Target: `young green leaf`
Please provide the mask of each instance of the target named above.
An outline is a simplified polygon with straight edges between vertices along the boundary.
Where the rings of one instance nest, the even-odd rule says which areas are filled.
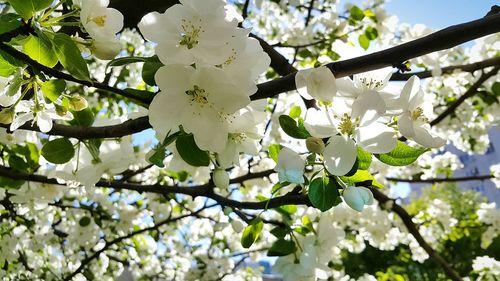
[[[21,24],[20,18],[17,14],[9,13],[4,15],[0,15],[0,34],[2,34],[13,30],[17,28],[22,25]]]
[[[15,9],[18,14],[22,16],[25,20],[27,20],[33,16],[36,12],[44,9],[49,7],[54,1],[52,0],[8,0],[9,4]]]
[[[369,48],[370,42],[369,38],[364,34],[360,34],[362,35],[359,35],[358,40],[359,43],[362,48],[366,50]]]
[[[294,241],[287,240],[283,239],[278,239],[271,247],[267,252],[267,256],[285,256],[294,253],[296,250],[296,245]]]
[[[281,146],[278,144],[271,144],[268,148],[268,153],[270,158],[273,159],[277,164],[278,162],[278,156],[281,149]]]
[[[364,14],[363,10],[358,7],[359,6],[354,5],[350,10],[350,17],[355,20],[358,21],[363,19],[365,15]]]
[[[194,138],[192,134],[184,134],[177,137],[176,143],[176,147],[179,154],[184,161],[190,165],[195,167],[208,166],[210,163],[210,157],[208,152],[200,149],[195,142]]]
[[[31,58],[39,63],[48,67],[53,67],[58,63],[58,58],[56,54],[53,50],[53,45],[50,40],[45,36],[39,36],[29,35],[29,37],[24,41],[23,46],[23,52],[27,54]],[[39,32],[39,35],[44,33]]]
[[[160,62],[145,62],[143,66],[142,73],[142,75],[143,81],[147,84],[151,86],[155,86],[156,82],[154,77],[159,68],[163,66],[164,65]]]
[[[339,197],[339,193],[336,184],[332,181],[327,178],[323,178],[319,177],[314,179],[309,186],[308,196],[313,206],[319,209],[324,212],[328,210],[334,206]]]
[[[74,157],[75,151],[72,143],[66,138],[53,139],[55,140],[50,141],[43,146],[41,152],[43,157],[48,161],[54,164],[63,164],[69,161]]]
[[[244,248],[249,248],[259,237],[264,225],[262,219],[258,218],[255,218],[255,219],[251,221],[249,225],[244,229],[243,234],[241,239],[241,243]]]
[[[287,115],[281,115],[279,118],[279,122],[281,127],[285,133],[294,138],[301,139],[306,139],[311,136],[301,123],[300,118],[299,120],[299,124],[297,124],[297,123],[294,119]]]
[[[412,147],[404,143],[405,142],[398,141],[396,146],[393,151],[388,153],[384,154],[375,155],[380,161],[386,164],[393,166],[405,166],[409,165],[418,159],[418,157],[429,150],[425,148],[418,148]]]
[[[301,108],[299,106],[295,106],[290,110],[289,115],[291,118],[295,119],[299,117],[300,117],[301,113]]]
[[[368,152],[361,148],[362,147],[357,146],[357,155],[358,165],[358,169],[364,170],[368,170],[371,164],[372,160],[372,154]]]
[[[376,180],[374,178],[368,171],[364,170],[359,170],[352,176],[347,177],[345,176],[341,177],[341,179],[347,182],[358,183],[368,182],[371,181],[371,185],[380,188],[384,188],[384,186],[382,185]]]
[[[42,83],[41,88],[42,91],[45,97],[49,99],[50,101],[55,102],[64,91],[66,87],[66,82],[63,80],[58,79],[56,80],[49,80],[45,82]]]
[[[57,33],[54,37],[53,42],[53,47],[58,59],[67,71],[75,77],[82,80],[91,81],[90,78],[88,67],[85,61],[82,57],[78,47],[71,37],[65,34],[61,33]]]

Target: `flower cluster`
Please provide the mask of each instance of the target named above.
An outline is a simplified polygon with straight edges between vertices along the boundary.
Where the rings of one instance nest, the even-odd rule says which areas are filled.
[[[247,116],[252,120],[254,114],[244,108],[250,104],[250,96],[257,90],[255,82],[259,75],[268,68],[270,60],[256,40],[248,37],[248,31],[237,27],[239,21],[226,11],[224,1],[218,0],[202,1],[184,0],[168,9],[162,14],[155,12],[146,15],[138,26],[147,39],[157,43],[156,52],[159,59],[164,65],[156,72],[155,79],[161,91],[153,100],[149,109],[149,119],[160,140],[171,132],[176,132],[181,127],[184,132],[193,134],[196,143],[201,149],[222,154],[227,149],[235,150],[233,143],[244,143],[248,136],[245,128],[252,128],[255,121],[250,121],[250,124],[240,124]],[[234,159],[234,153],[229,158]]]

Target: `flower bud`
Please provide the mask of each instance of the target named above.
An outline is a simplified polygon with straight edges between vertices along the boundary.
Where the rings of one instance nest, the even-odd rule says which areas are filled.
[[[85,109],[88,107],[88,103],[85,98],[84,98],[79,95],[75,95],[68,98],[69,102],[70,108],[76,111],[80,111]]]
[[[348,206],[357,211],[362,212],[364,208],[364,205],[371,205],[373,202],[373,195],[369,189],[365,187],[349,186],[343,191],[343,196],[344,200]]]
[[[0,112],[0,123],[3,124],[8,124],[12,123],[15,113],[13,110],[9,109],[5,109],[1,111]]]
[[[229,177],[228,173],[225,170],[218,168],[214,170],[213,177],[213,181],[216,186],[221,189],[227,189],[227,188],[229,185]]]
[[[244,225],[241,221],[237,220],[232,220],[231,223],[233,230],[237,233],[241,233],[244,229]]]
[[[306,146],[309,151],[312,152],[320,154],[323,153],[324,149],[325,149],[325,145],[322,139],[314,137],[310,137],[306,139]]]

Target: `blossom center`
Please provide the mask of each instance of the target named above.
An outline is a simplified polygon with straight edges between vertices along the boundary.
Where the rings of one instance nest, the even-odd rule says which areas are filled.
[[[229,134],[230,141],[231,140],[237,143],[241,143],[247,139],[247,137],[245,133],[233,133]]]
[[[198,19],[198,23],[194,23],[191,21],[187,21],[189,20],[182,19],[181,27],[182,31],[181,36],[182,38],[179,44],[185,46],[189,49],[191,49],[199,43],[198,39],[200,35],[203,31],[201,27],[201,19]]]
[[[353,132],[356,126],[355,122],[353,122],[350,116],[346,113],[344,113],[343,117],[342,115],[341,121],[338,127],[338,128],[341,133],[342,134],[351,135]]]
[[[366,88],[373,89],[380,87],[383,85],[382,81],[371,77],[370,78],[366,77],[364,77],[360,78],[361,83],[366,87]]]
[[[191,104],[196,103],[202,106],[202,107],[210,102],[208,100],[208,95],[209,93],[205,90],[198,87],[200,86],[194,85],[193,89],[185,91],[185,92],[190,98],[190,102]]]
[[[413,121],[421,120],[425,122],[428,122],[428,120],[423,114],[423,109],[421,107],[417,107],[412,113],[411,111],[411,117]]]
[[[102,16],[90,17],[88,18],[88,22],[92,21],[93,22],[97,24],[97,25],[101,27],[105,26],[106,21],[107,17],[106,15],[100,15]]]

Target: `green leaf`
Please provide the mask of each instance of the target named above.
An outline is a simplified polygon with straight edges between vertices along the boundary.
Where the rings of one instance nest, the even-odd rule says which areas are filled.
[[[301,139],[306,139],[311,136],[308,131],[304,128],[303,123],[304,122],[299,120],[299,124],[292,118],[289,116],[285,115],[281,115],[279,118],[279,122],[281,127],[286,134],[294,138]]]
[[[184,161],[190,165],[195,167],[208,166],[210,163],[210,157],[208,152],[200,149],[197,145],[192,134],[184,134],[177,137],[176,143],[176,147],[179,154]]]
[[[269,232],[273,235],[279,239],[284,238],[288,233],[287,229],[286,229],[282,227],[278,226],[274,228]]]
[[[41,88],[42,91],[45,97],[49,99],[50,101],[55,102],[64,91],[66,88],[66,82],[63,80],[58,79],[56,80],[49,80],[45,82],[42,83]]]
[[[44,9],[50,6],[54,1],[55,0],[8,0],[9,4],[15,9],[18,14],[22,16],[25,20],[27,20],[33,16],[36,12]]]
[[[3,57],[0,53],[0,76],[7,77],[14,73],[17,68],[17,66],[13,65],[9,62],[3,58]]]
[[[86,108],[86,109],[79,111],[70,111],[73,115],[73,120],[68,121],[68,123],[74,126],[76,126],[89,127],[93,125],[95,119],[95,115],[94,114],[90,108]]]
[[[160,62],[145,62],[143,66],[142,73],[142,77],[144,82],[149,85],[153,86],[157,85],[154,77],[159,68],[163,66],[164,65]]]
[[[50,40],[45,36],[39,36],[44,33],[39,32],[38,37],[33,35],[29,35],[29,37],[24,41],[23,46],[23,52],[27,54],[31,58],[39,63],[48,67],[53,67],[58,63],[58,58],[52,48],[53,45]]]
[[[258,218],[255,218],[255,219],[251,221],[249,225],[247,226],[243,232],[242,238],[241,239],[241,243],[244,248],[249,248],[259,237],[264,225],[262,219]]]
[[[278,162],[278,156],[281,149],[281,146],[278,144],[271,144],[268,148],[268,153],[270,158],[273,159],[277,164]]]
[[[412,163],[417,160],[419,156],[428,151],[430,149],[422,148],[418,148],[412,147],[404,143],[405,142],[398,141],[396,146],[394,150],[388,153],[384,154],[375,155],[380,161],[386,164],[393,166],[406,166]]]
[[[294,253],[296,250],[296,245],[294,241],[287,240],[283,239],[278,239],[276,242],[275,241],[269,250],[268,249],[267,256],[285,256]]]
[[[15,74],[13,79],[9,82],[9,84],[5,93],[8,96],[13,96],[17,93],[18,93],[22,85],[26,83],[26,82],[21,75],[19,71],[18,73]]]
[[[69,161],[74,157],[75,151],[72,143],[66,138],[58,138],[60,139],[55,139],[46,143],[42,148],[41,153],[44,158],[48,161],[54,164],[63,164]]]
[[[362,149],[361,147],[357,146],[357,155],[358,165],[358,169],[364,170],[368,170],[371,164],[372,160],[372,154]]]
[[[375,40],[378,36],[378,31],[377,29],[372,27],[368,27],[365,31],[365,35],[370,41]]]
[[[11,13],[3,15],[0,15],[0,34],[2,34],[13,30],[21,26],[21,23],[20,18],[18,15]]]
[[[365,15],[362,9],[361,10],[358,6],[354,5],[350,10],[350,14],[351,18],[357,21],[362,20],[365,16]]]
[[[79,79],[84,80],[91,82],[88,67],[85,61],[82,57],[77,45],[69,35],[58,33],[54,36],[53,43],[54,50],[59,60],[66,70],[75,77]]]
[[[164,147],[161,146],[156,149],[153,155],[152,155],[148,158],[148,162],[149,162],[161,168],[164,168],[165,166],[163,162],[166,156],[166,154],[165,147]]]
[[[368,38],[365,34],[361,34],[358,38],[358,41],[361,47],[366,50],[368,49],[370,44],[370,40]]]
[[[82,227],[85,227],[89,225],[91,222],[91,218],[87,216],[82,217],[79,221],[79,225]]]
[[[328,210],[333,207],[338,199],[339,195],[336,183],[332,179],[332,181],[327,178],[323,178],[319,177],[314,179],[309,186],[308,196],[313,206],[317,208],[323,212]]]
[[[348,177],[344,176],[340,178],[345,182],[359,183],[370,182],[371,180],[371,185],[372,185],[379,188],[384,188],[384,186],[380,184],[377,180],[375,180],[371,173],[365,170],[359,170],[352,176]]]
[[[272,188],[272,194],[274,194],[278,191],[282,189],[282,188],[287,186],[291,184],[288,182],[284,182],[282,183],[276,183]]]
[[[15,170],[22,172],[27,172],[29,168],[29,166],[28,164],[23,158],[16,155],[10,155],[8,160],[9,166]]]
[[[500,97],[500,82],[494,82],[494,84],[492,86],[491,90],[494,94],[495,96]]]
[[[301,108],[299,106],[296,106],[292,107],[292,108],[289,113],[289,116],[294,119],[299,118],[301,114]]]

